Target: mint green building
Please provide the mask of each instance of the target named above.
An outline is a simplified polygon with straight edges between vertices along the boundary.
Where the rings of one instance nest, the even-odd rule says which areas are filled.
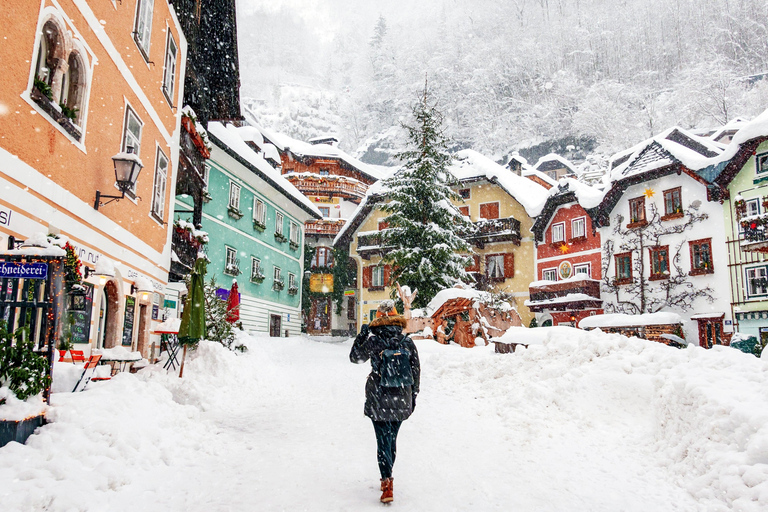
[[[734,323],[734,331],[757,337],[765,347],[768,342],[768,111],[743,127],[735,136],[723,156],[729,159],[723,162],[724,167],[717,178],[717,182],[728,189],[728,196],[724,202],[725,231],[728,248],[732,308]]]
[[[208,233],[207,255],[210,260],[206,280],[215,277],[222,298],[227,296],[233,280],[237,279],[240,295],[240,319],[246,331],[277,336],[298,335],[301,329],[301,303],[305,222],[323,217],[320,211],[290,183],[281,176],[278,163],[269,157],[273,148],[266,148],[256,129],[211,122],[208,127],[212,154],[205,167],[206,192],[202,218],[202,230]],[[175,218],[185,220],[191,218],[192,198],[178,196]]]

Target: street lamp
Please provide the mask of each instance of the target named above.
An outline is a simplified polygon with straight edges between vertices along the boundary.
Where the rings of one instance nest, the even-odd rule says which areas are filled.
[[[133,151],[133,147],[129,146],[125,152],[119,153],[112,157],[115,172],[115,176],[118,187],[121,192],[121,196],[108,195],[104,194],[97,190],[94,205],[94,209],[98,210],[100,206],[125,197],[125,192],[134,188],[139,174],[143,166],[141,160]],[[101,198],[108,198],[112,200],[105,203],[101,203]]]

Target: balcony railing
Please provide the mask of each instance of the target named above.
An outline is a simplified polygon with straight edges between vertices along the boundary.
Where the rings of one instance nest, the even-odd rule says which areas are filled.
[[[754,228],[748,225],[743,227],[743,237],[740,242],[741,249],[745,251],[758,252],[768,252],[768,235],[766,232],[766,227],[761,225],[756,225]]]
[[[343,178],[327,177],[311,177],[288,174],[284,176],[298,189],[303,193],[307,194],[330,195],[350,198],[351,199],[360,199],[365,196],[368,186],[362,183],[349,181]]]
[[[521,238],[520,231],[520,221],[512,217],[499,219],[482,219],[474,223],[474,229],[468,232],[464,233],[462,237],[481,248],[487,243],[511,241],[519,246]]]
[[[178,229],[174,228],[172,236],[172,250],[178,260],[172,258],[171,267],[171,281],[178,281],[191,272],[197,258],[198,253],[205,248],[205,243],[195,238],[189,230]]]
[[[305,222],[305,235],[334,236],[339,233],[339,232],[346,222],[344,220],[336,221],[318,220],[318,221]]]

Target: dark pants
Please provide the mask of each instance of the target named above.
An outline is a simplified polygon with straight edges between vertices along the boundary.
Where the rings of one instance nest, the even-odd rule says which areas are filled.
[[[382,479],[392,478],[392,470],[396,456],[396,440],[399,429],[402,423],[401,421],[373,421],[377,442],[377,459]]]

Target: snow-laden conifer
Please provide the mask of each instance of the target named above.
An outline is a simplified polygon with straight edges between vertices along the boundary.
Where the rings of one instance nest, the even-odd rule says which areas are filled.
[[[404,125],[409,139],[408,148],[397,156],[404,166],[384,183],[389,202],[381,207],[388,215],[384,220],[388,227],[382,231],[383,244],[389,248],[383,261],[391,265],[391,282],[419,290],[414,307],[422,307],[430,301],[438,291],[470,278],[465,269],[470,263],[469,257],[461,255],[471,252],[469,245],[459,236],[459,232],[471,229],[471,224],[450,201],[461,199],[451,186],[455,181],[448,169],[452,158],[447,151],[447,140],[442,131],[442,116],[435,103],[430,101],[428,88],[425,83],[424,94],[413,108],[414,121],[412,125]]]

